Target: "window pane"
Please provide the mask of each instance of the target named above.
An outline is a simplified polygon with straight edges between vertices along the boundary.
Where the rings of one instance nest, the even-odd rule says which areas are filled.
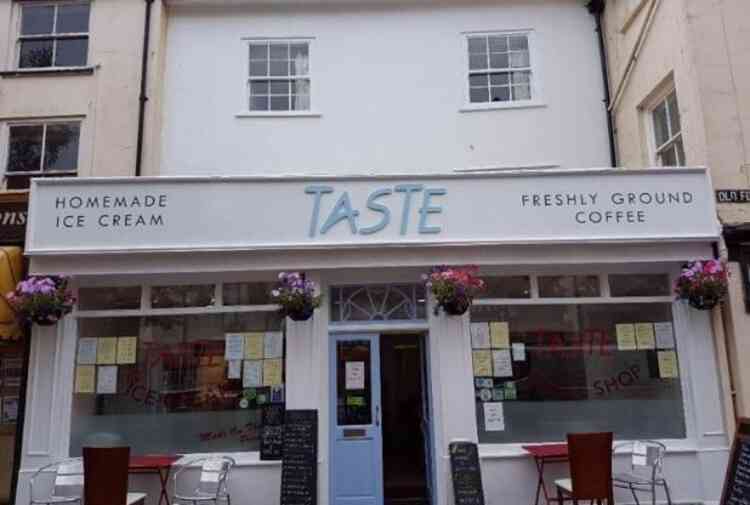
[[[509,73],[496,73],[490,74],[490,81],[492,85],[507,85],[509,82]]]
[[[291,93],[301,95],[310,95],[310,79],[297,79],[291,82]]]
[[[668,127],[666,106],[663,102],[653,110],[653,118],[655,138],[656,146],[658,147],[664,144],[670,138]]]
[[[290,90],[290,81],[270,81],[270,93],[273,94],[285,94],[283,95],[289,94]]]
[[[486,87],[488,84],[488,74],[473,74],[469,76],[469,80],[470,86],[475,87]]]
[[[493,68],[501,69],[509,67],[509,54],[490,54],[490,66]]]
[[[474,103],[489,102],[489,90],[485,88],[470,88],[470,101]]]
[[[258,76],[263,77],[268,75],[268,61],[251,61],[249,70],[250,72],[250,76]]]
[[[522,85],[517,85],[513,86],[513,100],[531,100],[531,94],[529,84]]]
[[[366,340],[355,340],[351,341],[337,341],[337,422],[338,426],[355,425],[368,425],[372,423],[371,357],[370,342]],[[363,373],[364,389],[351,389],[351,384],[347,385],[347,379],[350,367],[360,367]]]
[[[87,4],[78,4],[76,5],[60,5],[58,8],[58,16],[57,20],[56,33],[85,33],[89,31],[89,12],[90,6]]]
[[[470,37],[468,40],[469,52],[470,54],[487,53],[487,41],[486,37]]]
[[[30,181],[32,177],[27,175],[10,175],[6,174],[6,188],[9,190],[16,190],[29,189],[30,185]]]
[[[682,139],[681,137],[676,140],[674,144],[677,158],[677,162],[679,166],[686,166],[685,156]]]
[[[41,171],[41,165],[42,144],[43,130],[43,125],[31,125],[27,126],[11,126],[9,130],[9,152],[7,172],[28,171]]]
[[[52,39],[44,39],[40,40],[27,40],[21,42],[20,51],[19,68],[33,68],[48,67],[52,66],[53,43]]]
[[[508,52],[508,36],[489,36],[489,48],[491,52]]]
[[[270,58],[273,60],[284,60],[289,59],[289,47],[287,43],[271,43],[270,46]]]
[[[662,150],[659,154],[660,164],[663,166],[678,166],[677,156],[674,144],[672,144]]]
[[[587,297],[596,297],[600,296],[599,277],[594,275],[592,276],[541,276],[538,278],[539,288],[539,296],[543,298]]]
[[[122,363],[117,366],[117,382],[114,394],[74,393],[71,429],[71,455],[79,456],[82,447],[98,435],[105,434],[118,437],[136,454],[238,451],[257,451],[259,447],[259,434],[268,418],[268,409],[284,409],[284,343],[278,315],[273,312],[162,317],[82,319],[79,323],[79,336],[88,338],[137,336],[135,363]],[[226,333],[250,333],[258,333],[263,343],[258,360],[247,361],[255,372],[248,379],[252,386],[243,387],[241,361],[238,378],[229,378],[230,364],[224,358]],[[95,374],[101,374],[104,367],[96,365]]]
[[[310,110],[310,95],[292,95],[291,100],[292,98],[292,110]]]
[[[41,6],[25,5],[22,10],[21,23],[21,35],[35,35],[52,33],[54,21],[54,6],[45,5]]]
[[[251,94],[256,95],[264,94],[268,94],[269,92],[270,81],[252,81],[250,85],[251,89]]]
[[[612,274],[609,275],[610,295],[616,297],[641,296],[668,296],[672,293],[668,274]]]
[[[268,60],[268,44],[250,44],[250,60]]]
[[[530,65],[528,52],[514,52],[510,54],[510,66],[514,68],[528,67]]]
[[[487,288],[479,294],[478,298],[530,298],[530,276],[493,276],[491,277],[483,277]]]
[[[285,61],[275,61],[271,60],[270,63],[270,76],[289,76],[289,61],[283,60]]]
[[[255,96],[251,98],[250,105],[250,110],[261,111],[265,111],[269,109],[269,96]]]
[[[564,441],[567,433],[613,431],[617,439],[647,439],[682,438],[686,437],[683,402],[678,370],[659,369],[660,358],[677,365],[677,357],[674,345],[671,303],[633,304],[613,304],[522,306],[474,306],[471,313],[472,323],[504,322],[508,324],[511,345],[523,346],[525,360],[510,360],[503,348],[495,355],[498,350],[481,347],[473,350],[475,357],[481,357],[490,369],[475,377],[474,394],[480,443],[512,443]],[[616,324],[638,324],[657,332],[652,323],[660,323],[661,338],[638,340],[642,347],[631,350],[619,349]],[[484,403],[502,400],[505,418],[505,431],[487,431],[484,422]]]
[[[512,78],[513,84],[526,84],[530,82],[530,71],[517,71],[512,73]]]
[[[290,109],[289,102],[289,96],[271,96],[270,103],[270,110],[275,111],[284,111]]]
[[[470,69],[474,70],[479,69],[486,69],[488,64],[487,56],[482,54],[478,55],[471,54],[469,58]]]
[[[510,101],[510,91],[509,87],[491,87],[491,101],[495,102]]]
[[[203,307],[214,305],[214,285],[184,285],[180,286],[154,286],[151,290],[151,303],[153,308]]]
[[[52,123],[47,126],[45,153],[45,170],[54,171],[75,171],[77,168],[80,127],[77,123],[59,124]]]
[[[128,286],[126,287],[100,287],[80,288],[78,294],[78,307],[82,310],[140,309],[141,305],[141,286]]]
[[[510,49],[515,51],[520,50],[528,51],[528,40],[526,35],[517,35],[510,37]]]
[[[672,92],[667,99],[668,104],[670,124],[671,130],[671,136],[675,135],[681,131],[680,118],[679,109],[677,101],[676,93]]]
[[[331,321],[335,322],[350,321],[395,321],[424,320],[426,316],[426,298],[424,284],[394,284],[392,285],[367,285],[336,287],[331,287]]]
[[[290,58],[293,60],[299,57],[307,59],[309,54],[308,49],[308,43],[292,43],[290,46]]]
[[[270,293],[272,288],[272,283],[262,282],[250,282],[246,283],[228,283],[223,285],[223,304],[228,306],[241,305],[262,305],[271,303]]]
[[[56,42],[57,46],[55,58],[55,65],[59,67],[76,66],[82,66],[86,65],[88,48],[88,38],[76,38],[72,39],[58,39]]]

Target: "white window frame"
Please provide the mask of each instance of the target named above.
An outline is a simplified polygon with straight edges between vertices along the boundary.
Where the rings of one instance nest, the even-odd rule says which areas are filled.
[[[679,108],[679,100],[675,87],[671,86],[666,91],[659,94],[659,99],[654,101],[648,109],[648,123],[650,127],[649,137],[653,163],[657,166],[664,166],[661,160],[661,153],[667,149],[672,148],[677,141],[682,142],[683,156],[684,157],[683,123]],[[665,104],[667,125],[670,135],[666,141],[660,145],[657,145],[655,119],[654,111],[662,104]],[[673,93],[678,104],[678,108],[677,112],[680,119],[680,131],[674,134],[671,123],[669,98]],[[686,164],[684,158],[682,162],[682,165]]]
[[[322,114],[315,109],[314,90],[313,55],[315,38],[308,36],[293,36],[289,37],[246,37],[242,39],[244,67],[242,93],[242,109],[234,116],[238,118],[249,117],[261,118],[266,117],[318,117]],[[264,43],[275,43],[273,42],[300,43],[306,43],[308,47],[308,71],[306,76],[287,76],[255,78],[257,80],[292,80],[297,77],[304,78],[310,81],[310,89],[309,96],[310,106],[308,110],[262,111],[250,110],[250,82],[254,79],[250,77],[250,62],[249,53],[251,44]]]
[[[89,0],[51,0],[44,2],[19,2],[17,6],[13,47],[14,47],[14,56],[12,61],[12,65],[15,70],[22,72],[37,72],[51,70],[72,70],[86,68],[90,68],[91,30],[91,8],[94,4]],[[22,35],[21,32],[23,9],[27,6],[52,6],[55,10],[53,21],[52,33],[48,34],[32,35]],[[59,34],[55,33],[58,15],[58,8],[64,5],[89,5],[89,31],[85,32],[72,32]],[[44,67],[20,67],[21,51],[21,43],[23,40],[44,39],[49,39],[53,39],[52,65]],[[78,66],[55,66],[55,62],[57,46],[57,41],[61,39],[74,38],[80,38],[85,36],[87,40],[86,62],[82,65]]]
[[[466,112],[505,109],[529,108],[546,106],[542,99],[541,68],[537,45],[537,35],[535,29],[528,28],[524,29],[477,31],[468,31],[461,34],[463,41],[463,60],[462,77],[464,84],[464,90],[463,105],[459,111]],[[473,37],[495,35],[509,36],[514,35],[523,35],[527,37],[530,66],[509,70],[530,71],[530,89],[531,99],[500,102],[472,103],[470,99],[470,87],[469,76],[472,72],[469,67],[469,39]],[[492,73],[488,70],[473,73]]]

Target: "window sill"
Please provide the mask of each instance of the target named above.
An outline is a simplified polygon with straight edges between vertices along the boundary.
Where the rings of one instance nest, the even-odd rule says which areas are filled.
[[[461,112],[476,112],[497,110],[516,109],[541,108],[547,107],[546,103],[534,101],[526,101],[522,102],[497,103],[475,104],[466,105],[458,110]]]
[[[260,111],[256,112],[245,111],[235,114],[235,117],[240,118],[277,118],[300,117],[320,117],[323,115],[319,112],[313,111],[290,111],[266,112]]]
[[[72,75],[89,75],[93,74],[96,67],[92,66],[86,66],[84,67],[56,67],[34,68],[29,68],[0,71],[0,78],[5,78],[26,77]]]

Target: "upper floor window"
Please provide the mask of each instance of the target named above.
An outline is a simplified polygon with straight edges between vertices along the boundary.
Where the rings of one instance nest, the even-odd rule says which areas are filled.
[[[265,40],[263,41],[250,41],[249,46],[249,110],[254,112],[261,111],[279,112],[284,111],[309,111],[311,81],[309,64],[310,42],[306,40]]]
[[[44,176],[64,176],[75,175],[77,171],[80,130],[80,122],[48,122],[50,123],[17,124],[9,126],[8,154],[5,177],[7,189],[28,189],[30,178]]]
[[[88,3],[73,2],[35,3],[22,4],[20,26],[18,68],[73,67],[85,66],[87,62],[89,31],[89,15],[90,7]]]
[[[681,127],[678,103],[675,91],[672,91],[667,97],[657,104],[652,113],[655,152],[657,163],[662,166],[681,166],[685,164],[685,157],[681,132]]]
[[[468,47],[469,67],[468,71],[469,89],[469,101],[473,104],[519,102],[532,100],[532,69],[530,53],[529,33],[495,33],[468,36]]]

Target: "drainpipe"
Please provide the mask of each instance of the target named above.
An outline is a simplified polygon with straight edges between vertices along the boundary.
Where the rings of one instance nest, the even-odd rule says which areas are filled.
[[[147,94],[147,82],[148,60],[149,45],[151,22],[151,11],[154,0],[145,0],[146,4],[144,27],[144,35],[142,47],[141,80],[140,84],[139,107],[138,128],[135,167],[135,177],[141,176],[141,171],[143,151],[143,143],[145,120],[145,107],[148,100]]]
[[[586,6],[589,12],[595,18],[603,83],[604,87],[604,101],[606,112],[611,166],[615,167],[617,163],[617,159],[615,143],[615,137],[612,112],[610,108],[611,98],[609,87],[609,72],[603,32],[602,27],[602,16],[605,6],[605,0],[590,0]]]

